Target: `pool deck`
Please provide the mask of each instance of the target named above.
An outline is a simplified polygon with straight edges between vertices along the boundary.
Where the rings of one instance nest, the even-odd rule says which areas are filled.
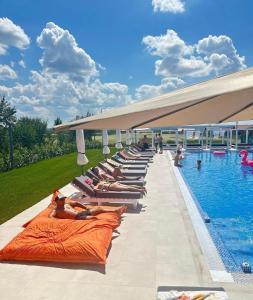
[[[154,163],[150,165],[146,178],[147,182],[148,195],[140,201],[143,205],[141,211],[126,213],[121,225],[118,229],[120,234],[115,234],[105,267],[95,267],[69,265],[65,264],[57,265],[52,264],[18,263],[0,263],[0,281],[1,299],[6,300],[17,299],[21,300],[54,299],[70,300],[78,299],[93,300],[97,299],[110,300],[152,300],[156,299],[156,291],[158,286],[205,286],[224,287],[231,300],[253,300],[253,285],[241,285],[230,283],[213,282],[204,257],[199,245],[179,187],[171,165],[166,154],[155,156]],[[18,233],[22,230],[22,225],[48,205],[50,196],[0,226],[0,244],[1,248]],[[69,184],[61,190],[68,196],[77,190]]]

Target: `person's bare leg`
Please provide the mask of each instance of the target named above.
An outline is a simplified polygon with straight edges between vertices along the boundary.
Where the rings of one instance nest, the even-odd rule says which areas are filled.
[[[140,192],[141,190],[130,185],[129,186],[127,185],[122,184],[117,182],[114,183],[110,185],[110,190],[119,191],[125,191]]]
[[[119,213],[117,212],[122,212],[122,213],[126,211],[126,207],[124,206],[116,208],[113,209],[101,208],[94,208],[90,209],[90,212],[92,216],[94,216],[101,213],[110,212],[114,212]]]

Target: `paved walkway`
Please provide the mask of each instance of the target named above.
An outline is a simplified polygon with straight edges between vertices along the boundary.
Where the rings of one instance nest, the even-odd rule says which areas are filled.
[[[148,196],[142,200],[143,208],[139,213],[127,213],[119,229],[120,235],[115,235],[105,268],[101,267],[88,267],[71,265],[33,264],[21,264],[8,263],[0,264],[0,280],[1,300],[22,300],[53,299],[72,300],[78,299],[93,300],[97,299],[110,300],[155,300],[157,286],[166,285],[221,286],[225,288],[232,300],[238,299],[243,300],[253,299],[253,286],[240,286],[232,284],[213,283],[205,261],[192,228],[191,222],[171,167],[168,163],[167,155],[157,155],[149,168],[147,179]],[[4,246],[9,240],[22,230],[21,225],[44,208],[51,201],[49,196],[37,204],[0,226],[0,247]],[[62,189],[67,195],[77,191],[70,184]]]

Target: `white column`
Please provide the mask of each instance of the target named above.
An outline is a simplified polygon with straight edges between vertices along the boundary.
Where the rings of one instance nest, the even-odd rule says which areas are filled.
[[[225,133],[226,132],[222,131],[222,144],[224,144],[224,137]]]
[[[229,140],[230,142],[229,143],[231,148],[232,143],[232,139],[233,131],[234,130],[230,129],[230,139]]]
[[[236,139],[235,148],[238,149],[238,130],[236,127]]]
[[[226,137],[227,149],[229,149],[229,131],[227,128],[226,133],[227,133]]]
[[[246,131],[246,138],[245,143],[248,144],[248,128]]]
[[[206,128],[206,148],[208,148],[208,128]]]
[[[152,131],[152,149],[154,149],[154,139],[155,135],[154,131]]]
[[[179,134],[177,129],[176,132],[176,136],[175,143],[176,141],[176,146],[178,146],[179,138]]]
[[[203,140],[204,135],[204,131],[202,131],[200,132],[201,138],[201,147],[203,150],[204,142],[204,138]]]
[[[184,148],[186,151],[187,147],[187,132],[188,131],[184,130]]]

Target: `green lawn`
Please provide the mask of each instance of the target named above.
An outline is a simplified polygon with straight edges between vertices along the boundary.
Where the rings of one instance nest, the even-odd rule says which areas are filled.
[[[39,162],[23,168],[17,169],[4,173],[0,173],[0,224],[1,224],[39,201],[50,194],[51,194],[54,189],[62,187],[71,181],[76,176],[81,175],[81,168],[76,163],[76,153],[73,153]],[[87,169],[95,165],[104,158],[101,149],[92,149],[87,151],[87,156],[90,162],[84,167]],[[111,149],[111,154],[115,153],[115,149]]]

